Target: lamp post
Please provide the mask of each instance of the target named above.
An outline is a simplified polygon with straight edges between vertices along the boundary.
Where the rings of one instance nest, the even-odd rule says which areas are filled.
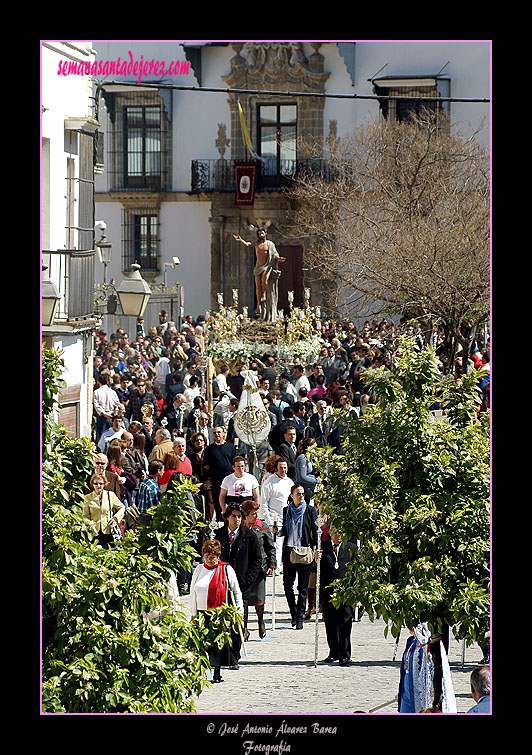
[[[43,273],[42,278],[42,325],[48,327],[52,325],[56,315],[60,299],[61,298],[58,290],[56,286],[50,278],[47,271],[48,267],[43,264],[42,269]]]
[[[131,267],[131,274],[126,278],[124,278],[117,290],[118,297],[122,308],[123,314],[127,316],[141,317],[146,307],[148,300],[152,293],[150,288],[139,272],[141,268],[136,262]]]
[[[106,283],[106,275],[107,265],[111,262],[112,254],[112,244],[107,240],[106,236],[102,232],[102,236],[96,244],[98,255],[100,261],[104,266],[104,286]]]

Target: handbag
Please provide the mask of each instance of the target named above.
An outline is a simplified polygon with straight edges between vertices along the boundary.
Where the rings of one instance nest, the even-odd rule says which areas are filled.
[[[301,564],[308,565],[312,563],[313,559],[313,552],[311,546],[295,546],[291,548],[290,557],[290,561],[295,564]]]
[[[122,533],[119,526],[114,522],[110,523],[110,528],[114,543],[117,544],[122,542],[124,538],[123,537]]]
[[[125,530],[133,529],[137,528],[141,514],[136,505],[133,504],[127,508],[125,516]]]

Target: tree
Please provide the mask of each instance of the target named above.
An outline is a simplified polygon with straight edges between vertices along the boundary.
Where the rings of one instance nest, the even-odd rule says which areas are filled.
[[[479,374],[463,375],[458,383],[441,383],[432,349],[418,352],[411,340],[403,340],[396,370],[381,368],[368,371],[367,381],[373,388],[376,402],[359,419],[340,416],[344,454],[338,455],[330,448],[313,451],[313,459],[322,471],[321,499],[330,524],[349,539],[361,541],[357,565],[338,586],[335,599],[353,605],[360,603],[371,619],[382,618],[395,637],[404,625],[411,627],[420,619],[428,622],[432,631],[441,632],[446,626],[453,627],[456,636],[485,645],[489,636],[489,601],[490,583],[489,560],[489,415],[483,412],[478,420],[473,401]],[[436,392],[446,401],[447,421],[435,422],[429,410]]]
[[[193,696],[200,694],[205,685],[209,662],[206,647],[214,641],[223,646],[236,619],[236,609],[226,606],[216,609],[215,626],[208,630],[201,616],[192,624],[183,612],[168,612],[156,621],[148,616],[154,608],[169,609],[165,586],[171,570],[176,570],[188,563],[193,552],[187,540],[198,529],[187,515],[190,483],[176,486],[174,492],[154,512],[153,527],[127,533],[122,548],[103,549],[94,544],[82,515],[81,503],[88,477],[93,469],[93,449],[89,438],[70,438],[65,429],[48,421],[61,385],[61,353],[53,350],[43,355],[43,421],[46,431],[43,455],[42,536],[42,708],[47,712],[194,712]]]
[[[448,336],[449,348],[448,359],[452,360],[458,343],[468,353],[477,326],[486,321],[489,315],[489,254],[490,220],[489,163],[486,151],[478,141],[453,133],[441,112],[437,117],[428,111],[407,121],[384,120],[366,125],[347,137],[329,142],[326,162],[310,163],[315,168],[299,175],[291,192],[293,234],[308,238],[305,261],[309,276],[326,282],[331,300],[328,305],[340,315],[340,295],[348,291],[357,297],[359,306],[414,318],[422,324],[427,343],[435,321],[442,324]],[[311,154],[322,155],[323,146],[306,149]],[[329,285],[335,280],[336,298]]]

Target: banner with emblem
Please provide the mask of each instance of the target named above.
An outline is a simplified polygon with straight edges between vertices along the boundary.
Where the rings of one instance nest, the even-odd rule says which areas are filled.
[[[253,371],[247,370],[241,372],[244,382],[241,396],[234,424],[235,433],[243,442],[255,448],[268,437],[271,427],[270,419],[259,392],[257,379]]]
[[[253,205],[256,185],[257,161],[243,161],[235,160],[235,178],[236,188],[235,205]]]

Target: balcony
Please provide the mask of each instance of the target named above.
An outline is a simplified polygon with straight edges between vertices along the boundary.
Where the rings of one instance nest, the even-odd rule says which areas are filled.
[[[68,324],[94,318],[94,270],[95,250],[82,251],[74,250],[47,250],[43,253],[43,263],[47,265],[50,278],[56,285],[60,295],[59,307],[55,318],[55,322],[62,321]]]
[[[257,178],[256,192],[276,192],[291,186],[294,178],[304,175],[312,175],[324,177],[328,180],[334,180],[327,160],[309,159],[311,160],[289,160],[277,162],[273,160],[265,163],[259,162]],[[191,193],[210,193],[214,192],[231,193],[236,191],[235,170],[235,161],[222,159],[197,159],[192,161],[191,170]]]

